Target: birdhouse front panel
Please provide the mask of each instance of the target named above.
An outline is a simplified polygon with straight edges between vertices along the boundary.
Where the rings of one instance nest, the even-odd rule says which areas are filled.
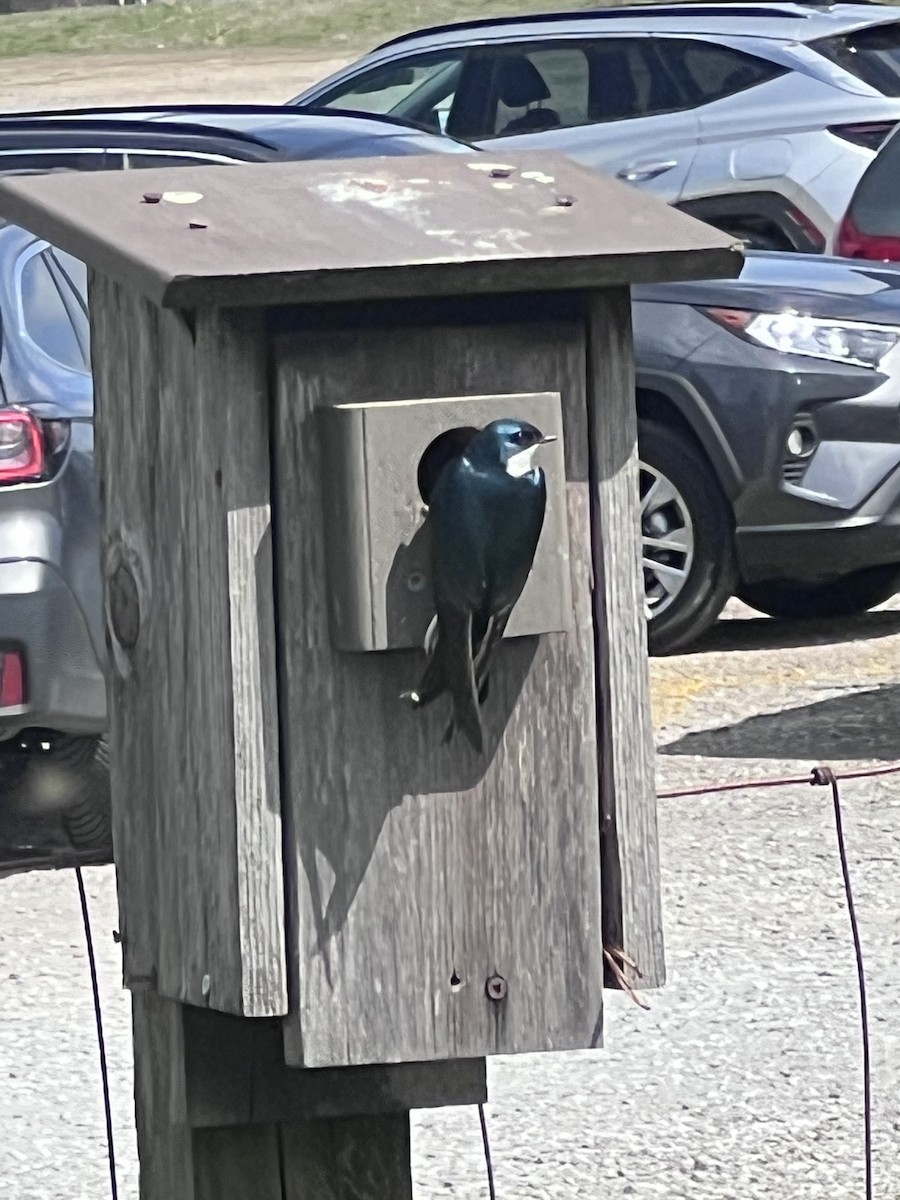
[[[436,609],[431,573],[432,531],[427,516],[431,488],[447,457],[490,422],[512,418],[530,423],[553,439],[536,452],[535,464],[544,472],[546,500],[543,522],[531,571],[506,627],[507,637],[568,630],[572,613],[560,394],[525,393],[476,397],[346,403],[319,409],[324,494],[322,498],[328,539],[329,605],[333,638],[339,649],[369,651],[421,647]],[[515,526],[504,539],[514,549]]]
[[[289,901],[296,1009],[287,1019],[287,1061],[309,1067],[429,1060],[598,1045],[602,1029],[598,770],[587,459],[584,332],[580,323],[539,323],[315,331],[283,335],[275,341],[274,518]],[[425,490],[431,534],[432,604],[444,617],[428,648],[345,649],[336,637],[331,589],[341,584],[366,536],[347,515],[377,523],[366,506],[386,503],[385,481],[393,480],[401,510]],[[490,652],[490,668],[483,678],[477,615],[459,643],[448,613],[472,584],[465,571],[484,543],[481,561],[499,596],[523,546],[541,570],[517,631],[514,610]],[[361,473],[335,452],[354,423],[352,405],[394,407],[394,438],[382,436],[392,422],[379,419]],[[472,420],[453,461],[429,472],[423,449]],[[392,581],[383,569],[369,576],[372,609],[383,606]],[[459,701],[458,682],[465,676],[470,636],[475,714]],[[436,671],[445,687],[427,704],[428,680]],[[548,519],[534,550],[534,512]]]

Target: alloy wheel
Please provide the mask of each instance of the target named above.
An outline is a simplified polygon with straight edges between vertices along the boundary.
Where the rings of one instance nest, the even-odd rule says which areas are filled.
[[[686,502],[670,480],[658,470],[640,462],[640,497],[643,569],[645,594],[645,613],[648,620],[658,617],[675,601],[688,579],[694,561],[694,534],[693,523]]]

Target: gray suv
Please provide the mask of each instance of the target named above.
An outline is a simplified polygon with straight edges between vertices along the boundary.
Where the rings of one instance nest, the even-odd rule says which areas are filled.
[[[659,4],[473,21],[420,30],[388,42],[290,101],[300,108],[387,114],[417,127],[442,128],[501,157],[505,151],[551,148],[639,187],[763,249],[822,251],[877,146],[900,119],[900,15],[895,8],[874,4],[734,3]]]

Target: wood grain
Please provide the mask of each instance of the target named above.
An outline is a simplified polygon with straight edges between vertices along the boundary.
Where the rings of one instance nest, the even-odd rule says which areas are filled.
[[[293,1120],[376,1114],[483,1102],[487,1099],[485,1061],[480,1059],[307,1070],[288,1067],[285,1061],[281,1022],[274,1019],[248,1019],[185,1006],[183,1016],[187,1093],[187,1120],[192,1127],[230,1126]]]
[[[630,296],[627,288],[597,292],[590,301],[588,391],[594,530],[595,603],[602,780],[602,817],[603,945],[623,949],[639,965],[643,980],[632,977],[635,986],[658,987],[665,981],[654,766],[638,503],[638,459]]]
[[[104,575],[120,583],[107,591],[108,612],[123,579],[130,575],[138,604],[134,648],[120,644],[108,619],[111,660],[109,687],[110,743],[115,849],[127,983],[152,979],[161,995],[236,1013],[277,1016],[287,1008],[274,648],[265,345],[258,316],[209,312],[190,317],[161,311],[101,276],[91,275],[90,288],[98,461],[104,496]]]
[[[289,1019],[288,1059],[310,1067],[432,1059],[597,1045],[600,1035],[601,981],[598,797],[586,446],[585,345],[580,325],[541,325],[404,330],[400,354],[395,331],[302,334],[276,342],[276,548],[285,760],[287,843],[295,855],[295,873],[289,870],[298,1013]],[[343,654],[333,650],[328,631],[321,464],[314,411],[334,403],[532,390],[562,393],[573,612],[572,633],[513,639],[503,644],[486,713],[488,757],[480,760],[462,741],[440,746],[447,715],[443,706],[414,713],[397,698],[419,676],[421,653]],[[498,1005],[486,997],[485,981],[496,972],[508,981],[508,997]]]
[[[142,988],[133,995],[136,1109],[141,1200],[411,1200],[409,1111],[402,1103],[412,1092],[401,1084],[392,1107],[389,1100],[399,1073],[410,1071],[410,1066],[324,1072],[327,1078],[318,1080],[319,1072],[291,1071],[271,1053],[281,1044],[276,1023],[191,1009]],[[298,1119],[298,1106],[289,1102],[292,1075],[300,1092],[326,1102],[360,1104],[351,1094],[352,1085],[386,1110],[356,1115],[330,1115],[325,1119]],[[211,1098],[217,1085],[232,1099],[219,1109],[226,1118],[219,1126],[191,1122],[197,1095]],[[459,1078],[464,1064],[433,1064],[425,1070],[435,1079],[449,1075]],[[222,1055],[229,1067],[225,1072],[210,1050],[215,1037],[220,1038]],[[280,1083],[270,1095],[264,1078],[272,1068]],[[482,1088],[464,1097],[470,1104],[484,1099]],[[246,1055],[246,1070],[239,1069]]]
[[[343,1118],[325,1122],[281,1124],[280,1132],[286,1184],[283,1200],[412,1200],[409,1115],[405,1113],[375,1117]]]
[[[285,1200],[280,1157],[280,1130],[276,1124],[202,1129],[194,1131],[192,1140],[194,1184],[193,1200]],[[297,1179],[298,1195],[305,1195],[306,1180]]]
[[[505,186],[492,179],[481,156],[453,153],[342,162],[333,160],[145,169],[138,181],[123,172],[78,172],[0,180],[0,213],[165,307],[188,309],[403,298],[588,288],[636,282],[738,275],[743,262],[736,239],[676,210],[654,197],[551,151],[532,150],[505,160],[515,168]],[[145,191],[164,194],[171,189],[196,191],[201,198],[195,205],[140,202]],[[559,206],[560,194],[577,201]]]
[[[180,1006],[161,999],[149,988],[143,987],[132,994],[132,1013],[134,1056],[134,1083],[137,1147],[140,1164],[140,1200],[193,1200],[193,1165],[192,1138],[187,1119],[184,1043]]]

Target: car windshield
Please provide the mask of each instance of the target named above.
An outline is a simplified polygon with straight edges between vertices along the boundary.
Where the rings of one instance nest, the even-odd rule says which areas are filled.
[[[886,96],[895,97],[900,96],[900,23],[891,23],[814,41],[809,44],[812,48],[838,66]]]

